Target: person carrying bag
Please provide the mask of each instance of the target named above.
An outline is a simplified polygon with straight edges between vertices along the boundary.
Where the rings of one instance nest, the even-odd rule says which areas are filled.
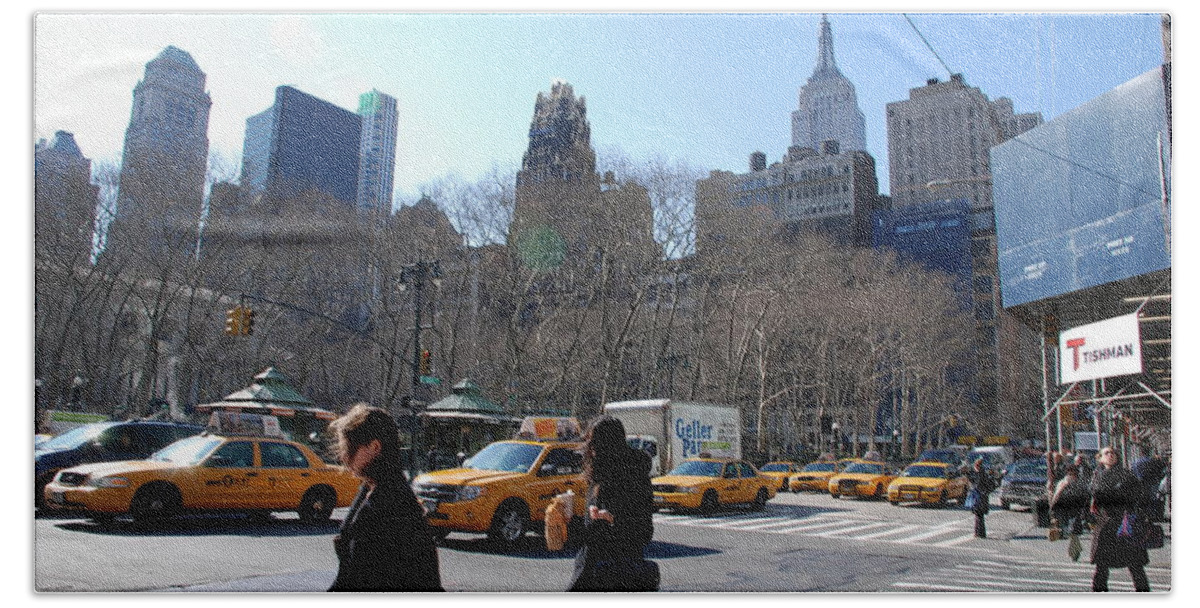
[[[582,449],[584,474],[588,487],[588,510],[582,530],[582,546],[577,556],[569,591],[656,591],[660,585],[660,573],[657,563],[645,559],[644,552],[653,535],[653,498],[650,482],[650,459],[644,452],[629,447],[626,443],[624,426],[620,421],[609,416],[600,416],[590,425]]]

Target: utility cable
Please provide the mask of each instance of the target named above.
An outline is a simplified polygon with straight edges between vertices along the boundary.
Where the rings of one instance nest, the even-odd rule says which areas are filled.
[[[908,15],[905,13],[901,13],[912,28],[939,62],[949,75],[953,75],[953,72],[932,46]]]

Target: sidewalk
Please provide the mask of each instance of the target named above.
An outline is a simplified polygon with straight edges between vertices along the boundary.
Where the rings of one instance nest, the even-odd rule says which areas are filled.
[[[1026,554],[1042,559],[1071,561],[1067,554],[1068,542],[1066,538],[1051,543],[1048,539],[1048,528],[1037,527],[1031,521],[1023,531],[998,531],[996,538],[1007,541],[1013,548],[1017,548]],[[1171,522],[1159,522],[1164,530],[1164,544],[1162,548],[1149,550],[1150,567],[1171,569],[1172,565]],[[1083,548],[1079,563],[1088,563],[1093,533],[1086,529],[1080,538]]]

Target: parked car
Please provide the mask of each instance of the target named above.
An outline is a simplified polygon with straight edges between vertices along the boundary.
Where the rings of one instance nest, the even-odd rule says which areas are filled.
[[[144,460],[88,464],[62,470],[45,489],[45,505],[50,508],[81,512],[96,520],[108,520],[127,513],[136,520],[167,518],[189,510],[250,512],[297,511],[302,521],[323,521],[328,519],[334,508],[348,506],[356,495],[360,480],[343,467],[325,463],[307,446],[276,436],[219,435],[206,432],[173,443]]]
[[[872,497],[881,499],[885,499],[888,486],[896,476],[885,462],[861,460],[850,464],[840,473],[831,477],[828,483],[828,491],[833,498],[844,496]]]
[[[774,478],[778,480],[778,491],[788,491],[788,481],[790,476],[801,471],[802,467],[797,463],[789,461],[773,461],[765,464],[757,470],[763,475]]]
[[[776,479],[762,475],[750,463],[732,459],[699,458],[685,460],[666,475],[651,479],[655,506],[659,508],[694,509],[709,513],[726,504],[749,504],[756,509],[762,509],[767,501],[775,496],[778,483]]]
[[[1001,506],[1005,509],[1009,509],[1011,505],[1022,505],[1028,507],[1032,507],[1039,501],[1047,499],[1047,466],[1044,459],[1021,459],[1010,465],[1006,470],[1001,482],[999,490],[999,498]]]
[[[574,504],[575,516],[582,516],[586,511],[586,485],[583,475],[579,423],[573,418],[527,417],[515,439],[493,442],[455,468],[434,471],[417,476],[413,481],[413,489],[425,512],[431,531],[441,539],[451,532],[482,533],[494,541],[512,546],[534,528],[540,529],[548,506],[555,496],[570,490],[580,497]]]
[[[118,421],[87,424],[35,445],[35,506],[42,507],[43,489],[59,471],[82,464],[145,459],[160,449],[181,439],[199,434],[204,430],[204,426],[156,421]]]
[[[950,500],[963,500],[969,488],[969,481],[959,468],[938,462],[915,462],[908,466],[888,487],[888,501],[894,505],[912,501],[944,505]]]
[[[828,461],[826,462],[813,462],[806,465],[797,473],[792,475],[789,479],[789,489],[793,492],[799,492],[805,490],[823,492],[828,491],[828,481],[834,475],[842,471],[843,465],[836,461]]]

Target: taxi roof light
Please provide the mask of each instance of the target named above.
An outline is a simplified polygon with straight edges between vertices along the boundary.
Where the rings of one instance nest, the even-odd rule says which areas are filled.
[[[209,418],[207,430],[215,434],[227,436],[250,436],[287,438],[280,426],[278,418],[272,415],[255,414],[242,412],[214,411]]]
[[[573,417],[527,416],[523,421],[514,438],[518,440],[545,441],[579,441],[582,437],[582,431],[578,420]]]

